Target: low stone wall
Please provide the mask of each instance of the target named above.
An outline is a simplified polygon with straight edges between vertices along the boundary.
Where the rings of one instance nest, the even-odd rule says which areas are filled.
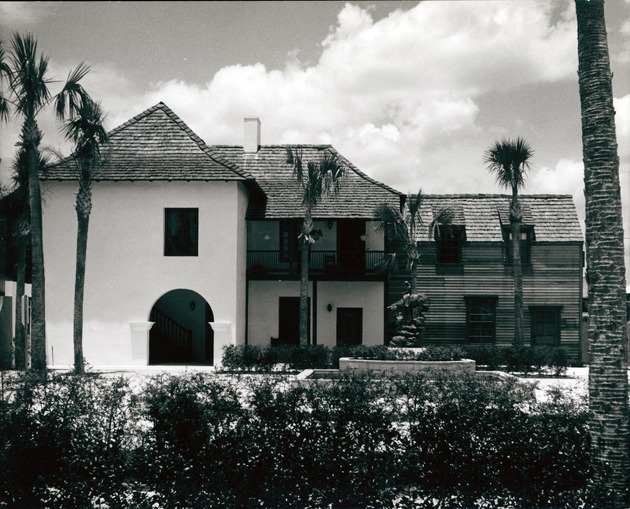
[[[339,358],[339,370],[352,370],[356,372],[399,373],[411,372],[411,373],[434,374],[446,374],[475,375],[476,365],[474,360],[465,359],[457,361],[417,361],[395,360],[373,360],[354,358]]]

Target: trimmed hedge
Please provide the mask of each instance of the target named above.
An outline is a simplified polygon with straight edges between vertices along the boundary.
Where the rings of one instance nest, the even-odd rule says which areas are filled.
[[[264,347],[248,345],[229,345],[224,347],[222,363],[224,369],[231,371],[271,372],[274,368],[284,370],[323,369],[339,369],[339,358],[346,357],[354,357],[379,360],[459,360],[463,357],[460,349],[451,347],[428,346],[420,352],[416,352],[403,348],[390,348],[384,345],[368,346],[364,345],[350,346],[337,346],[330,348],[322,345],[294,346],[268,346]]]
[[[509,372],[515,372],[527,374],[535,373],[548,374],[560,376],[566,373],[568,366],[566,351],[562,348],[524,346],[520,347],[510,346],[505,347],[493,345],[467,345],[461,347],[463,356],[476,361],[477,367],[484,367],[491,370],[504,369]]]
[[[551,508],[598,507],[604,495],[593,484],[595,466],[592,462],[585,404],[556,389],[544,403],[536,402],[532,386],[511,379],[447,378],[429,381],[417,376],[406,376],[384,383],[365,376],[349,376],[323,383],[296,383],[291,377],[245,377],[197,374],[155,376],[132,389],[126,379],[54,374],[45,379],[19,378],[0,394],[0,508],[90,507],[100,501],[109,508],[317,508],[388,507],[397,509],[435,507],[479,508]]]
[[[236,346],[230,345],[223,348],[223,369],[236,371],[270,372],[275,369],[294,371],[306,369],[338,369],[340,357],[353,357],[378,360],[403,360],[444,361],[459,360],[463,358],[475,360],[478,367],[493,370],[504,370],[508,372],[550,374],[560,376],[567,372],[568,362],[565,349],[560,348],[538,347],[504,347],[492,345],[441,346],[429,345],[419,352],[404,348],[390,348],[384,345],[337,346],[330,348],[321,345],[311,346],[268,346],[264,347],[247,345]]]

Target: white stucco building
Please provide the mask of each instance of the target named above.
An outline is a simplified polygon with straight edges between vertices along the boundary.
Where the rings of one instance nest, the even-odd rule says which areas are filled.
[[[93,187],[93,206],[90,218],[85,286],[83,343],[86,362],[91,365],[204,364],[218,363],[225,344],[297,343],[297,300],[299,296],[299,275],[296,269],[298,224],[302,216],[301,197],[290,165],[286,161],[286,146],[261,146],[259,119],[245,119],[243,147],[208,146],[162,102],[113,130]],[[345,169],[340,195],[326,200],[315,210],[316,226],[323,234],[313,248],[310,299],[310,342],[332,346],[339,341],[383,344],[385,321],[385,278],[373,269],[383,247],[383,238],[369,220],[378,202],[400,203],[399,193],[370,179],[337,153]],[[69,365],[73,362],[72,339],[76,229],[75,197],[78,186],[73,167],[62,163],[51,170],[42,182],[46,293],[47,348],[48,364]],[[319,159],[325,152],[337,154],[331,146],[307,145],[298,147],[305,161]]]

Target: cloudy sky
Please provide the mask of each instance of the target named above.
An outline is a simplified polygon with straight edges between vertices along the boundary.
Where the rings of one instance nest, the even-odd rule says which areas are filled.
[[[108,114],[106,128],[112,128],[162,100],[209,144],[242,144],[243,117],[258,116],[262,123],[262,143],[329,143],[369,175],[403,192],[453,193],[502,192],[484,166],[483,153],[491,143],[505,137],[523,136],[534,148],[533,168],[524,193],[572,193],[581,219],[584,208],[575,9],[572,1],[444,1],[412,2],[0,2],[0,37],[6,44],[14,32],[33,32],[42,52],[49,54],[53,94],[71,69],[84,60],[93,68],[83,84]],[[607,0],[606,11],[613,77],[626,236],[626,252],[630,254],[630,0]],[[11,123],[0,130],[0,179],[7,179],[18,133]],[[50,115],[44,114],[41,121],[46,143],[67,152]]]

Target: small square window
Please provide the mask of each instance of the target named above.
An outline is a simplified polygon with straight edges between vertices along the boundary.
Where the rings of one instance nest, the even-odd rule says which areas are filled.
[[[198,208],[165,208],[165,219],[164,256],[198,256]]]
[[[463,227],[453,226],[447,229],[443,226],[440,226],[436,232],[436,262],[439,264],[457,264],[461,263],[462,245],[465,238],[465,230]]]
[[[520,239],[520,253],[521,263],[527,264],[531,262],[531,245],[534,238],[534,232],[532,227],[521,226]],[[505,227],[503,233],[505,242],[506,262],[508,264],[513,264],[513,248],[511,228],[509,227]]]

